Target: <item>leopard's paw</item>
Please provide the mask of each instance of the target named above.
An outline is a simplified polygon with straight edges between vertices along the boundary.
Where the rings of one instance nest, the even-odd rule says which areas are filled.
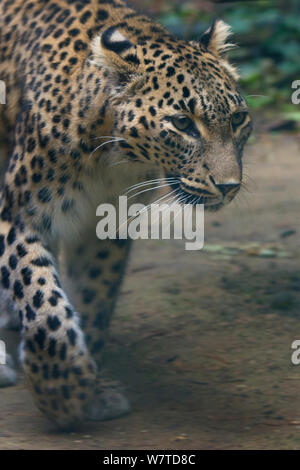
[[[118,418],[127,414],[131,411],[131,407],[129,402],[127,398],[123,392],[122,387],[118,386],[114,386],[110,387],[106,387],[99,391],[97,394],[95,401],[90,410],[89,417],[90,420],[97,421],[109,420],[113,419]]]

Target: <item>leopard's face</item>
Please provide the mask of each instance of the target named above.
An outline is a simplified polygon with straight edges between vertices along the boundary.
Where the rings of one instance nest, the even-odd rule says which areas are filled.
[[[242,158],[243,148],[251,132],[252,126],[246,103],[238,88],[236,70],[221,56],[216,44],[221,48],[219,36],[229,32],[223,22],[218,22],[204,35],[202,44],[178,42],[161,47],[162,51],[157,47],[134,46],[134,53],[127,38],[118,32],[112,31],[104,44],[112,49],[117,44],[120,50],[123,42],[128,59],[138,62],[143,71],[138,73],[132,69],[130,79],[112,100],[117,116],[114,130],[115,136],[125,139],[118,144],[122,151],[128,158],[141,162],[153,163],[160,166],[171,183],[172,192],[180,202],[195,204],[204,203],[209,210],[216,210],[232,200],[240,189],[242,181]]]

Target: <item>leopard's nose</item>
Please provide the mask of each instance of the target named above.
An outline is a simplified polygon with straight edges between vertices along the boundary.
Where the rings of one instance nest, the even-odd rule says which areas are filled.
[[[215,184],[215,185],[223,195],[224,196],[233,190],[238,190],[240,186],[240,183],[229,183],[227,184]]]

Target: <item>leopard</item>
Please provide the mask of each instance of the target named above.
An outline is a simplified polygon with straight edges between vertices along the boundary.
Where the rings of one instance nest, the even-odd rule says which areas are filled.
[[[1,295],[13,307],[12,315],[17,315],[21,338],[19,357],[25,379],[37,407],[54,425],[63,430],[73,429],[88,421],[116,418],[130,412],[130,404],[121,385],[107,376],[102,351],[129,257],[131,242],[120,237],[100,240],[95,233],[97,206],[102,203],[118,204],[119,198],[128,188],[155,189],[158,183],[169,184],[174,194],[193,206],[203,203],[207,210],[217,211],[234,199],[243,184],[243,150],[252,129],[252,122],[246,101],[240,89],[238,72],[228,57],[231,27],[218,17],[195,41],[178,39],[155,20],[121,0],[0,0],[0,79],[6,90],[5,104],[0,104],[1,184],[0,209],[0,275]],[[12,368],[11,363],[1,367]]]

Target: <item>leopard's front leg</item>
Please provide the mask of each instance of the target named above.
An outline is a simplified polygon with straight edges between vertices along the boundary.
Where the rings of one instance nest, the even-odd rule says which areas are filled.
[[[96,389],[96,366],[89,353],[81,330],[78,323],[78,315],[68,299],[60,284],[53,257],[37,234],[27,229],[19,220],[14,223],[5,219],[2,212],[2,220],[0,224],[0,278],[2,289],[10,293],[18,309],[22,325],[22,361],[27,380],[38,408],[62,428],[67,428],[80,422],[89,416],[92,407],[97,402]]]
[[[85,230],[85,235],[76,244],[66,243],[62,250],[62,263],[66,270],[64,280],[68,292],[73,301],[76,308],[80,313],[80,323],[84,331],[87,345],[91,355],[102,370],[102,355],[108,328],[117,298],[129,251],[130,241],[118,239],[112,240],[99,240],[95,234],[96,223],[89,228]],[[102,375],[97,385],[98,397],[102,397],[102,407],[95,403],[90,419],[110,419],[123,415],[129,411],[129,404],[118,383],[115,383]]]

